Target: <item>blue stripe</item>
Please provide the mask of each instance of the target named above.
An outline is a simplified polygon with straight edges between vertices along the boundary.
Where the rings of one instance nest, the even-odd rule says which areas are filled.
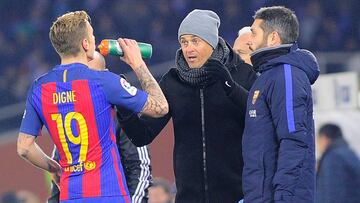
[[[40,86],[36,88],[35,89],[32,95],[32,100],[34,104],[35,108],[37,112],[40,117],[40,118],[47,128],[48,129],[49,129],[47,125],[46,121],[43,114],[42,107],[41,97],[42,85],[38,85]],[[40,130],[41,132],[41,129]]]
[[[292,72],[291,67],[289,64],[285,64],[284,66],[285,78],[286,97],[286,107],[287,117],[288,129],[290,133],[294,132],[295,130],[294,116],[293,107],[293,91],[292,76]]]
[[[98,84],[88,81],[93,105],[97,128],[98,130],[99,139],[102,150],[102,165],[100,169],[100,178],[101,196],[111,196],[116,194],[121,194],[120,189],[118,185],[114,167],[113,162],[113,157],[111,153],[111,149],[113,144],[111,140],[110,131],[110,125],[115,125],[111,121],[111,105],[108,103],[105,95],[97,85]]]

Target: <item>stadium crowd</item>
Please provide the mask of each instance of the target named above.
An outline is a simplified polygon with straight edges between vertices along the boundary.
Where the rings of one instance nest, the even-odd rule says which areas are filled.
[[[254,10],[264,5],[272,3],[283,4],[295,10],[300,20],[300,45],[312,51],[358,51],[360,42],[359,16],[356,12],[360,5],[355,0],[331,1],[322,0],[316,1],[305,0],[300,4],[295,1],[267,1],[263,0],[245,1],[228,0],[212,1],[201,0],[197,1],[183,0],[127,0],[119,1],[81,0],[77,1],[65,0],[33,0],[29,1],[11,0],[3,0],[0,5],[0,12],[2,16],[0,20],[0,59],[0,83],[1,106],[24,100],[29,83],[60,61],[51,46],[48,35],[51,22],[64,12],[82,9],[86,10],[93,16],[92,23],[96,29],[95,34],[97,44],[103,38],[117,38],[121,36],[128,37],[152,44],[154,50],[152,59],[146,62],[151,65],[174,59],[173,53],[179,48],[177,40],[177,28],[185,15],[194,8],[211,9],[218,13],[222,20],[219,32],[230,43],[234,42],[238,29],[251,23]],[[120,73],[130,71],[125,65],[120,66],[109,56],[108,65],[112,71]]]

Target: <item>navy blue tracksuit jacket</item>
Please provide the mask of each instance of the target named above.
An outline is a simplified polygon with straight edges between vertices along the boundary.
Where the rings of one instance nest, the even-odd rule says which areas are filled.
[[[316,80],[319,74],[319,68],[315,57],[311,52],[298,48],[296,44],[288,44],[277,47],[259,50],[251,58],[254,66],[261,74],[249,91],[243,139],[243,152],[244,164],[243,177],[244,203],[272,202],[280,203],[314,203],[315,183],[315,150],[313,108],[311,86]]]

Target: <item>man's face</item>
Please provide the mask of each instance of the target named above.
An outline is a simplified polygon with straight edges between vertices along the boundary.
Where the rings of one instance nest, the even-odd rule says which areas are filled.
[[[255,19],[251,27],[252,35],[251,34],[250,48],[252,51],[259,50],[257,49],[268,47],[267,42],[267,36],[265,36],[265,34],[263,30],[260,26],[263,22],[263,20],[259,19]]]
[[[321,135],[317,136],[316,144],[318,145],[316,147],[317,151],[317,155],[320,156],[324,153],[330,143],[330,140],[324,135],[319,134]]]
[[[235,41],[233,46],[233,50],[247,63],[251,62],[250,61],[250,55],[252,52],[249,45],[250,45],[251,37],[252,33],[251,32],[247,32],[238,36]]]
[[[193,35],[182,35],[180,38],[180,43],[182,51],[186,61],[190,68],[201,68],[210,57],[213,52],[213,48],[205,41],[200,38],[200,37]]]
[[[88,61],[92,60],[94,58],[95,46],[96,46],[95,43],[95,37],[93,33],[93,29],[89,22],[86,22],[87,32],[88,40],[87,38],[88,44],[88,50],[87,48],[86,53],[88,60]]]
[[[171,198],[171,196],[167,193],[165,191],[162,187],[154,187],[154,186],[149,188],[149,198],[148,202],[151,203],[166,203],[170,202]]]

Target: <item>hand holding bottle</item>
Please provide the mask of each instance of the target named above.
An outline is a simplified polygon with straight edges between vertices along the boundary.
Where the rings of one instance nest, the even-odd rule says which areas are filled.
[[[103,39],[98,47],[100,52],[103,56],[107,56],[108,54],[116,56],[122,56],[124,55],[123,51],[120,46],[117,40],[108,39]],[[152,45],[150,44],[145,43],[137,42],[138,46],[139,46],[142,57],[146,59],[151,58],[152,54]]]

